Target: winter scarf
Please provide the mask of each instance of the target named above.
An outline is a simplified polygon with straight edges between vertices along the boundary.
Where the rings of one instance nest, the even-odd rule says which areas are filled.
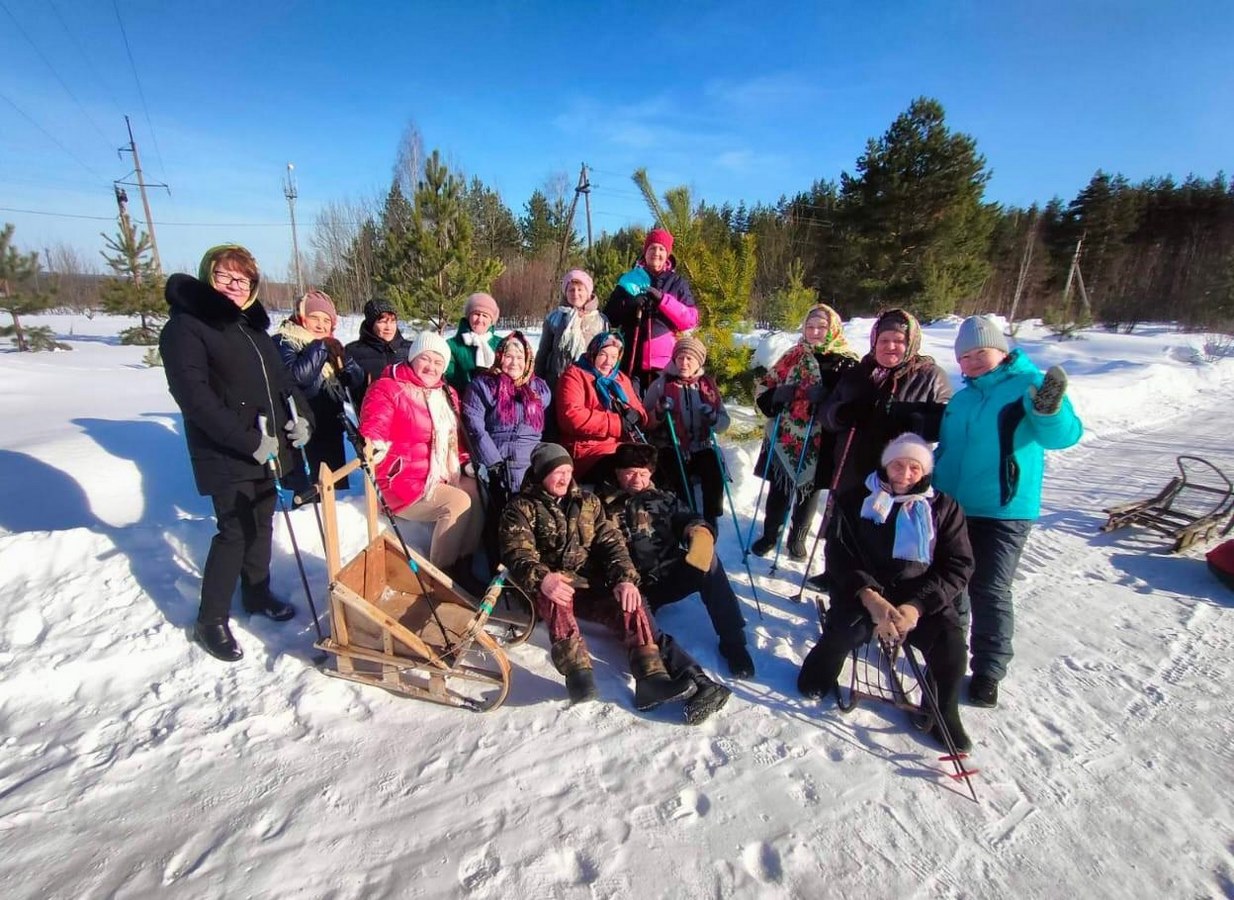
[[[559,307],[563,324],[558,343],[559,350],[566,359],[576,359],[586,351],[589,342],[596,333],[595,327],[598,323],[603,327],[603,319],[598,312],[598,303],[593,297],[581,310],[566,304]]]
[[[475,349],[475,360],[477,369],[486,369],[491,368],[495,360],[495,354],[489,342],[488,335],[481,335],[469,330],[458,335],[464,344]]]
[[[625,347],[618,332],[609,331],[597,334],[590,342],[585,353],[577,360],[577,364],[585,371],[593,375],[598,396],[605,409],[612,410],[614,397],[624,406],[628,405],[629,401],[617,377],[620,370],[621,352]],[[594,359],[609,342],[616,343],[619,349],[618,358],[609,375],[602,375],[594,365]]]
[[[932,486],[927,486],[925,490],[914,494],[891,495],[876,473],[872,471],[865,480],[865,486],[870,492],[863,502],[860,517],[884,525],[896,503],[900,505],[895,524],[895,535],[892,555],[894,559],[929,564],[932,560],[932,552],[935,533],[932,511],[929,500],[936,495]]]
[[[857,359],[857,355],[849,346],[844,335],[841,317],[830,307],[820,304],[812,309],[806,318],[818,317],[821,311],[827,322],[827,331],[818,343],[809,343],[804,337],[775,363],[763,378],[763,390],[772,390],[781,384],[797,385],[793,400],[781,415],[776,445],[771,451],[775,464],[772,475],[784,488],[799,491],[813,484],[823,437],[821,428],[816,425],[812,427],[813,409],[807,397],[810,388],[821,380],[821,372],[816,356],[832,354]],[[810,434],[809,447],[805,446],[807,430]]]
[[[510,426],[516,424],[518,419],[516,404],[521,402],[523,406],[523,422],[537,431],[542,431],[544,424],[544,407],[539,394],[531,384],[533,376],[530,345],[520,331],[515,331],[505,337],[497,348],[490,373],[496,378],[496,412],[499,420],[503,425]],[[520,344],[523,349],[526,366],[522,375],[517,381],[501,371],[499,363],[508,345],[512,341]]]
[[[435,487],[442,482],[452,483],[457,481],[460,474],[458,444],[458,420],[447,393],[448,389],[444,381],[431,388],[424,385],[420,378],[412,370],[410,380],[399,382],[402,389],[414,398],[417,393],[424,399],[432,424],[430,464],[423,495],[415,501],[430,500]],[[397,366],[408,365],[399,362]]]
[[[322,340],[311,333],[292,317],[281,323],[276,333],[299,354],[314,341]],[[322,386],[333,399],[341,403],[346,400],[346,391],[332,363],[328,361],[323,364],[321,371]]]

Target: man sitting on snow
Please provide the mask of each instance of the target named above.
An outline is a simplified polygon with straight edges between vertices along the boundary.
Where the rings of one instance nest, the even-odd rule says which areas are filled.
[[[608,516],[624,535],[630,555],[640,575],[643,592],[652,611],[698,592],[720,640],[719,648],[735,678],[751,678],[754,674],[754,664],[747,649],[744,620],[728,578],[714,550],[715,534],[705,520],[691,511],[675,493],[657,489],[652,482],[652,472],[657,463],[657,448],[646,444],[628,443],[619,445],[613,457],[617,484],[605,483],[598,490]]]

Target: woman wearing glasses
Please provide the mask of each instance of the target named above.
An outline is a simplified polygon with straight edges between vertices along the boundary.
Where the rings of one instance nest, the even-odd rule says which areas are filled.
[[[239,580],[244,610],[281,622],[294,617],[294,607],[271,593],[269,568],[271,559],[272,522],[276,499],[274,473],[281,478],[294,471],[292,448],[304,447],[311,433],[309,406],[292,383],[268,332],[270,318],[257,298],[260,277],[255,260],[244,247],[223,244],[206,252],[197,277],[173,273],[165,287],[171,315],[160,336],[160,349],[171,394],[181,410],[190,459],[199,493],[212,499],[218,527],[206,560],[195,637],[208,653],[227,662],[243,657],[228,625],[232,596]],[[294,397],[301,419],[290,420],[287,397]]]

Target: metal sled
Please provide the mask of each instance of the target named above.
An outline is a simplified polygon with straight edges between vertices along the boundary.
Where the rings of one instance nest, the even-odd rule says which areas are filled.
[[[889,648],[880,641],[873,638],[865,644],[853,649],[850,659],[850,676],[847,688],[841,687],[842,679],[836,681],[835,694],[837,708],[844,714],[855,709],[863,699],[888,702],[910,714],[911,721],[918,730],[928,731],[934,722],[921,703],[921,689],[906,659],[900,654],[912,654],[914,650],[906,644]],[[906,688],[905,679],[911,679]]]
[[[1221,534],[1228,534],[1234,524],[1234,484],[1217,466],[1198,456],[1180,455],[1176,460],[1180,475],[1176,476],[1155,497],[1107,508],[1108,520],[1099,530],[1107,532],[1129,525],[1143,525],[1174,539],[1172,552],[1181,552],[1196,543],[1203,543],[1215,536],[1226,518],[1230,519]]]
[[[376,494],[370,481],[365,479],[366,511],[369,544],[344,566],[340,558],[335,484],[360,466],[356,459],[334,473],[323,463],[319,485],[322,506],[327,568],[329,575],[329,636],[316,646],[334,657],[335,668],[325,670],[328,675],[371,685],[411,697],[479,712],[495,709],[507,698],[512,667],[496,639],[485,627],[505,588],[504,573],[498,574],[479,603],[460,586],[410,548],[410,560],[390,534],[378,529]]]

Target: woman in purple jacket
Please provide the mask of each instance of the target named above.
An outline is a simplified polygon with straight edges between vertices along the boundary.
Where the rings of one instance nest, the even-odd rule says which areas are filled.
[[[503,338],[496,348],[494,365],[471,381],[462,403],[462,418],[474,464],[486,467],[490,496],[499,495],[504,504],[505,495],[517,492],[530,465],[531,452],[541,439],[551,396],[546,382],[533,374],[531,347],[521,332],[516,331]],[[501,510],[489,509],[487,514],[492,519]]]

